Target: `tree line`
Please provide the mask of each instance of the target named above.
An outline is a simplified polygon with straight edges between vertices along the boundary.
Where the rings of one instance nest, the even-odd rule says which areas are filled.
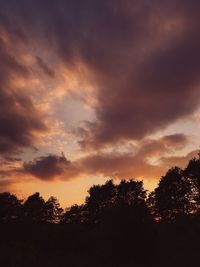
[[[142,181],[132,180],[122,180],[116,185],[111,179],[102,185],[95,185],[90,188],[84,204],[80,205],[75,205],[63,210],[55,197],[50,197],[46,202],[37,192],[23,201],[18,199],[15,195],[5,192],[0,194],[0,249],[1,253],[0,260],[0,266],[38,266],[55,267],[70,266],[85,267],[96,266],[102,267],[107,266],[111,267],[148,266],[193,266],[199,258],[200,242],[200,155],[190,160],[186,168],[172,167],[160,180],[154,191],[150,193],[145,190]]]

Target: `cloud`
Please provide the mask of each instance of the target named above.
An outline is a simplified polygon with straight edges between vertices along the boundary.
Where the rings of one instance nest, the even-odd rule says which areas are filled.
[[[178,147],[182,147],[189,142],[189,137],[183,134],[179,134],[177,133],[178,134],[169,135],[162,137],[161,141],[162,140],[167,146],[174,148],[173,147],[177,148]]]
[[[41,133],[47,131],[47,127],[42,119],[42,115],[34,108],[33,104],[29,98],[23,96],[13,92],[13,93],[8,92],[0,91],[0,149],[0,153],[3,154],[13,153],[17,153],[23,148],[33,146],[36,138],[36,133]]]
[[[49,67],[39,56],[34,57],[36,58],[36,61],[39,66],[43,71],[45,74],[53,78],[55,75],[55,74],[54,70]]]
[[[51,180],[63,174],[70,165],[70,161],[68,161],[64,155],[60,156],[53,155],[49,155],[36,158],[32,161],[24,163],[24,171],[40,179],[45,180]]]
[[[139,146],[135,151],[122,153],[123,152],[109,153],[101,152],[87,156],[81,159],[80,159],[79,163],[83,172],[91,174],[99,174],[110,177],[119,179],[126,178],[149,178],[153,179],[158,178],[169,168],[175,164],[176,164],[176,157],[168,156],[168,160],[172,159],[171,160],[172,165],[164,164],[164,161],[167,161],[163,155],[168,155],[172,153],[176,149],[180,149],[184,147],[188,142],[188,137],[183,134],[177,134],[173,135],[164,136],[157,140],[147,139],[142,141]],[[177,157],[177,165],[181,160],[185,163],[189,156],[186,159]],[[152,158],[156,158],[156,162],[154,163],[151,162]]]
[[[17,87],[14,82],[17,77],[29,78],[29,72],[28,68],[18,61],[17,57],[13,55],[13,53],[10,49],[10,45],[13,41],[17,45],[20,43],[27,43],[24,35],[13,29],[10,33],[10,26],[4,29],[0,23],[0,59],[1,63],[0,70],[0,155],[5,154],[5,156],[11,153],[19,153],[24,148],[33,146],[37,133],[47,132],[47,127],[45,124],[44,116],[35,107],[31,98],[24,92]]]
[[[177,167],[185,168],[187,164],[192,158],[197,157],[198,153],[199,155],[199,150],[194,150],[182,156],[178,156],[164,157],[164,156],[160,158],[160,166],[162,166],[166,168],[171,168],[173,166],[179,166]]]
[[[103,153],[98,155],[93,155],[85,158],[81,161],[81,165],[83,170],[86,174],[95,175],[102,175],[109,178],[121,179],[136,178],[157,178],[161,172],[159,166],[154,166],[148,163],[145,158],[143,159],[137,157],[131,154],[124,154],[112,155]]]

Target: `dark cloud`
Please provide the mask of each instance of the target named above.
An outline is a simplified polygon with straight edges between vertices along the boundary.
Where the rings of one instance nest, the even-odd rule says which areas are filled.
[[[64,155],[60,156],[54,155],[46,155],[48,156],[44,156],[36,158],[32,161],[24,163],[24,172],[25,172],[43,180],[51,180],[58,176],[62,175],[69,167],[70,169],[70,161],[68,161]]]

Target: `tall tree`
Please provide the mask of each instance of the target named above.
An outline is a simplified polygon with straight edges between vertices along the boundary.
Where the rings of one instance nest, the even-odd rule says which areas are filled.
[[[105,213],[106,213],[112,208],[115,203],[116,195],[116,187],[111,179],[103,185],[95,185],[88,190],[89,195],[86,199],[86,205],[88,220],[92,223],[97,223],[101,221]]]
[[[132,179],[128,181],[122,180],[120,183],[117,187],[116,207],[121,213],[121,218],[124,219],[123,216],[127,217],[128,216],[130,221],[134,222],[138,221],[140,223],[145,222],[149,222],[150,218],[151,218],[146,202],[147,193],[146,190],[144,190],[142,181],[132,180]]]
[[[161,177],[158,187],[151,193],[148,201],[151,208],[155,217],[165,220],[169,221],[174,219],[180,216],[187,215],[193,213],[195,208],[196,203],[195,205],[194,185],[190,177],[186,176],[183,170],[177,167],[173,167],[167,172],[165,176]]]
[[[143,189],[143,182],[141,181],[136,181],[131,179],[131,180],[128,181],[124,180],[123,179],[117,187],[117,197],[116,201],[119,203],[123,203],[129,205],[137,204],[140,203],[144,203],[146,198],[146,190]]]
[[[38,223],[45,222],[46,220],[45,202],[38,192],[37,192],[32,195],[28,197],[28,198],[24,203],[23,208],[23,212],[24,220],[29,222]]]

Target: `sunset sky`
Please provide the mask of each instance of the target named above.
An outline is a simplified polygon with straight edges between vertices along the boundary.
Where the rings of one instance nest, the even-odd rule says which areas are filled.
[[[76,203],[82,203],[90,186],[112,178],[117,182],[121,179],[135,178],[144,180],[145,188],[150,190],[155,187],[160,176],[165,174],[168,168],[175,165],[184,167],[189,159],[197,155],[200,148],[200,36],[199,1],[173,0],[169,1],[151,0],[0,0],[0,182],[0,192],[9,191],[22,198],[38,191],[45,199],[52,195],[56,196],[64,207]]]

